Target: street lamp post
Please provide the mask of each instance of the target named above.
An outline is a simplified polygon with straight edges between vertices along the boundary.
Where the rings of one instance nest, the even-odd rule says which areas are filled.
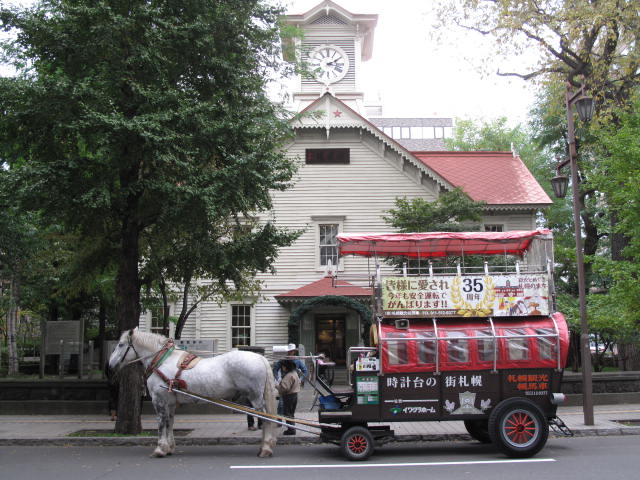
[[[567,84],[566,95],[566,105],[569,151],[569,159],[557,164],[557,175],[552,181],[553,192],[560,198],[566,195],[568,179],[559,174],[560,169],[569,163],[571,172],[571,176],[576,257],[578,280],[578,287],[581,331],[580,340],[582,371],[583,411],[585,425],[594,425],[594,420],[592,390],[592,369],[589,342],[589,335],[586,306],[586,292],[580,210],[580,196],[578,178],[577,155],[574,120],[572,108],[574,104],[582,121],[589,121],[593,115],[594,107],[593,99],[584,95],[584,86],[577,92],[572,93],[570,84]]]

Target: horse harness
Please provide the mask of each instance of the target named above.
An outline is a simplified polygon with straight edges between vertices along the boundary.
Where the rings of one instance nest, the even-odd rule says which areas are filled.
[[[196,355],[185,351],[178,361],[177,367],[178,369],[173,379],[169,379],[159,368],[175,349],[175,342],[170,338],[157,353],[146,370],[145,375],[147,379],[154,373],[158,375],[168,386],[168,391],[172,392],[173,387],[183,390],[187,388],[186,382],[180,378],[183,371],[193,368],[199,362],[200,358]]]

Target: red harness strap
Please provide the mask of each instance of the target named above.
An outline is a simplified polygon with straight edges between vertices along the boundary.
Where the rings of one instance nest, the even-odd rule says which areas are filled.
[[[194,354],[189,352],[182,358],[182,360],[178,366],[178,370],[173,380],[169,381],[169,391],[171,391],[174,385],[181,390],[186,390],[187,386],[185,381],[179,378],[184,370],[188,368],[190,363],[198,357]]]
[[[183,370],[189,368],[189,364],[198,357],[195,354],[189,353],[183,356],[178,366],[178,370],[174,379],[170,379],[159,370],[160,366],[168,356],[172,353],[175,348],[173,340],[169,339],[162,348],[155,356],[147,369],[146,374],[147,378],[154,373],[158,375],[168,386],[168,391],[171,392],[174,386],[182,390],[186,389],[187,386],[185,381],[179,378]]]

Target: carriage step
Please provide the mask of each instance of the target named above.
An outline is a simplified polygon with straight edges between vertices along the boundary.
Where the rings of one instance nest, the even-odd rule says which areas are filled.
[[[566,436],[574,436],[574,434],[564,422],[558,417],[553,417],[549,422],[550,426],[554,432],[562,434]]]

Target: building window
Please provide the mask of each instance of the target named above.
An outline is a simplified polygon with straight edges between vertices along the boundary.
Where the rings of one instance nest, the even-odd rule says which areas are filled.
[[[231,305],[231,341],[232,347],[245,346],[249,346],[251,343],[251,305]]]
[[[484,231],[487,232],[503,232],[505,227],[501,224],[485,224],[484,227]]]
[[[411,137],[413,139],[422,139],[423,136],[422,133],[423,128],[421,127],[410,127]]]
[[[320,149],[305,149],[305,160],[306,164],[350,164],[350,150],[347,148],[322,148]]]
[[[338,249],[336,236],[339,230],[339,224],[319,224],[319,232],[320,266],[326,266],[330,264],[334,266],[338,266]]]
[[[164,310],[162,306],[150,307],[151,318],[150,323],[150,332],[158,334],[164,334],[164,319],[163,310]]]

